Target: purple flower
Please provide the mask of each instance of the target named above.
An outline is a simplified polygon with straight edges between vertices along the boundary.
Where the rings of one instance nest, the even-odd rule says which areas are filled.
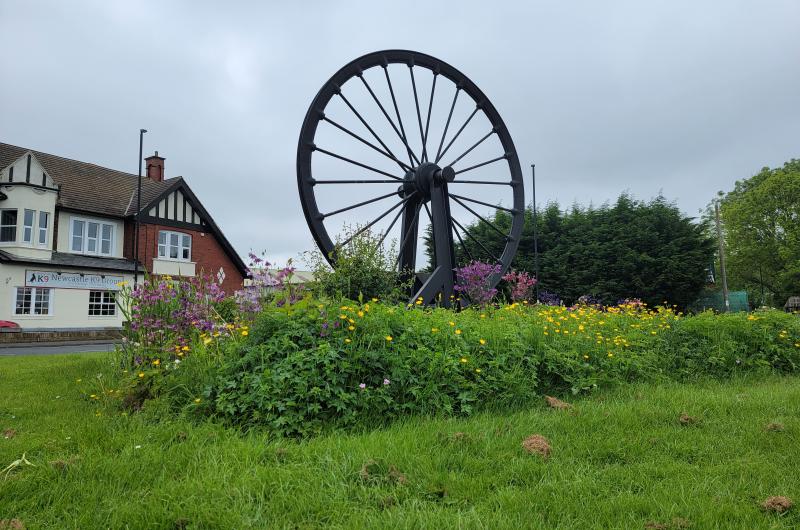
[[[500,265],[494,265],[478,261],[473,261],[466,266],[455,270],[456,274],[456,283],[454,290],[467,296],[472,303],[482,306],[488,305],[497,293],[497,289],[490,286],[494,277],[500,273],[501,269]]]
[[[364,390],[366,388],[366,384],[364,383],[360,383],[359,386],[360,389]]]
[[[390,385],[390,380],[386,378],[383,381],[383,385],[386,386]]]

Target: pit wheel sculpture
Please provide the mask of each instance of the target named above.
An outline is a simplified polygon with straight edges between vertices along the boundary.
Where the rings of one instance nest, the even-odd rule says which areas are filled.
[[[465,258],[497,263],[502,270],[490,280],[495,286],[515,255],[523,225],[524,193],[520,164],[511,137],[498,112],[481,90],[466,75],[439,59],[415,51],[389,50],[371,53],[354,60],[335,73],[314,98],[303,123],[297,152],[297,178],[304,214],[315,241],[332,266],[336,267],[336,245],[331,238],[347,213],[356,219],[349,225],[358,227],[347,240],[336,242],[345,247],[366,229],[380,235],[377,245],[392,240],[397,244],[397,265],[401,271],[416,272],[421,220],[432,225],[433,254],[429,273],[416,273],[411,300],[450,305],[455,281],[456,259],[453,236],[459,241]],[[470,222],[486,223],[483,240],[467,230]],[[491,212],[499,210],[508,214],[500,227]],[[492,233],[493,241],[486,240],[485,233]]]

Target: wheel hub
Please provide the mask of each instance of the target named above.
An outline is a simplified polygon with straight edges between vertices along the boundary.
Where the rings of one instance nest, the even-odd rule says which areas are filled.
[[[407,172],[404,177],[404,184],[400,187],[399,192],[402,197],[406,197],[416,191],[423,202],[428,202],[431,198],[431,190],[433,185],[440,185],[446,182],[451,182],[454,180],[455,172],[452,167],[440,168],[437,164],[429,162],[425,162],[420,165]]]

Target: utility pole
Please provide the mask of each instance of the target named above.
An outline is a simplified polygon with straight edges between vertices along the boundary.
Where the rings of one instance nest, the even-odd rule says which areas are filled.
[[[722,284],[724,305],[724,311],[727,312],[730,310],[730,305],[725,260],[724,244],[722,236],[720,217],[719,205],[718,201],[715,201],[715,209],[716,229],[718,240],[719,248],[720,268],[722,280]]]
[[[536,198],[535,164],[531,164],[532,174],[532,189],[533,211],[533,228],[534,250],[534,265],[536,282],[535,287],[536,302],[538,303],[539,299],[539,267],[538,244],[538,220]]]
[[[140,129],[139,155],[138,170],[137,197],[135,219],[134,242],[134,259],[135,263],[134,280],[134,288],[138,287],[139,259],[139,243],[140,221],[141,199],[142,175],[143,145],[143,135],[148,131],[145,129]]]

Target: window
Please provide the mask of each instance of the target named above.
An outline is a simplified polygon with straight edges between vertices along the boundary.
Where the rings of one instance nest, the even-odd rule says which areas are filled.
[[[0,211],[0,242],[12,242],[16,241],[17,217],[17,209],[5,209]]]
[[[36,211],[34,210],[25,209],[23,219],[23,243],[33,243],[33,238],[34,224]]]
[[[16,294],[15,315],[51,315],[52,290],[50,288],[30,287],[17,287]]]
[[[113,291],[100,291],[94,290],[89,292],[89,301],[88,316],[112,316],[116,315],[116,293]]]
[[[40,211],[39,214],[39,225],[38,223],[39,234],[38,241],[39,245],[47,245],[48,237],[48,232],[49,216],[48,212]]]
[[[191,261],[191,236],[183,233],[166,231],[159,231],[158,254],[159,258],[183,261]]]
[[[113,246],[113,225],[94,220],[72,218],[71,225],[71,247],[72,252],[88,254],[111,255]]]

